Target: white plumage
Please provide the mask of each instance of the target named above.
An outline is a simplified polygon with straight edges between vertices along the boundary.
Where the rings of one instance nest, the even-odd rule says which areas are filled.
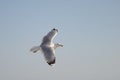
[[[58,33],[58,29],[54,29],[56,28],[52,29],[45,37],[44,35],[42,42],[40,46],[35,46],[29,50],[32,51],[34,53],[35,53],[40,50],[41,50],[44,55],[46,62],[50,65],[55,64],[56,57],[55,56],[55,49],[58,47],[63,47],[63,45],[59,43],[54,44],[52,41],[57,34]]]

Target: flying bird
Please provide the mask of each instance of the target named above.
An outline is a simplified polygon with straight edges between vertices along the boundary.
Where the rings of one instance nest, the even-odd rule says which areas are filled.
[[[31,50],[34,54],[35,53],[40,50],[43,54],[47,63],[51,66],[53,63],[54,65],[56,60],[55,53],[55,49],[59,47],[63,47],[64,46],[60,43],[58,43],[54,44],[53,41],[54,37],[57,35],[58,31],[58,29],[53,28],[48,34],[44,36],[42,42],[39,46],[35,46],[30,49],[30,52]]]

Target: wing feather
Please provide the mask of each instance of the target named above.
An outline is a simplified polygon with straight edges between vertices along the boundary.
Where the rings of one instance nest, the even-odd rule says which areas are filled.
[[[56,29],[52,29],[47,35],[43,37],[42,45],[45,44],[50,44],[54,38],[57,34],[58,30]]]
[[[42,49],[46,62],[50,65],[55,63],[55,53],[54,55],[55,52],[53,48],[44,46],[43,48],[42,46]]]

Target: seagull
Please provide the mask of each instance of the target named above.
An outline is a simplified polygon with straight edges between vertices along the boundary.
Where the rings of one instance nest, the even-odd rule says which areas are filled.
[[[55,64],[56,59],[55,54],[55,49],[59,47],[63,47],[64,46],[60,43],[55,43],[54,45],[53,40],[54,39],[58,32],[58,29],[53,28],[48,34],[44,36],[42,42],[39,46],[35,46],[30,49],[31,52],[36,53],[37,51],[41,51],[43,54],[47,63],[51,66],[54,64]]]

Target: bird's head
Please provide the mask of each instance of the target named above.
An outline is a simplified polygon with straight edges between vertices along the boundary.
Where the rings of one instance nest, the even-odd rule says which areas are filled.
[[[64,46],[60,43],[55,44],[59,47],[63,47]]]

